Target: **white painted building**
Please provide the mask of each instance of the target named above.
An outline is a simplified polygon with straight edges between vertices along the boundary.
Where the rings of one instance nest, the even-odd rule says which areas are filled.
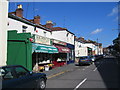
[[[19,34],[20,33],[26,33],[30,32],[31,34],[35,34],[49,38],[51,38],[51,31],[44,29],[46,28],[42,29],[41,27],[43,27],[41,25],[37,25],[27,21],[27,20],[21,18],[14,15],[10,15],[9,13],[8,24],[9,22],[8,28],[9,32],[11,30],[17,30]]]
[[[22,5],[18,5],[18,7],[15,12],[13,12],[9,13],[8,24],[9,22],[8,29],[9,30],[17,30],[19,34],[20,33],[29,32],[32,34],[35,34],[45,37],[58,40],[74,45],[74,34],[67,30],[68,29],[57,27],[53,27],[53,23],[51,21],[47,21],[46,25],[41,25],[40,22],[40,16],[35,16],[34,19],[30,20],[25,19],[23,16],[23,12]]]
[[[8,21],[7,23],[8,15],[8,0],[0,0],[0,13],[1,11],[0,16],[0,66],[6,65],[7,55],[7,25]]]
[[[87,46],[83,45],[85,44],[79,41],[75,40],[75,57],[86,56],[88,56],[88,50]]]
[[[73,34],[66,30],[57,30],[59,31],[55,30],[57,31],[52,31],[52,38],[58,40],[68,43],[74,45],[74,34]]]

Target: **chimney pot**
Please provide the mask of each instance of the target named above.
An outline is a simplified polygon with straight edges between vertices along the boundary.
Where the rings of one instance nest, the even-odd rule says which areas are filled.
[[[22,9],[22,5],[21,4],[16,6],[18,6],[18,9]]]
[[[22,5],[18,5],[18,7],[15,12],[15,15],[19,17],[23,17],[23,12]]]
[[[34,16],[34,18],[33,22],[36,24],[40,24],[40,16],[38,15],[36,16]]]
[[[47,29],[48,28],[52,28],[53,26],[53,22],[51,21],[47,21],[46,24]]]

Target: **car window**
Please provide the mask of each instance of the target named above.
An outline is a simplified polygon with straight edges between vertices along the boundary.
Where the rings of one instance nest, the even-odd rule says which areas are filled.
[[[88,57],[80,57],[80,59],[86,59]]]
[[[13,71],[13,69],[11,68],[1,68],[0,71],[0,76],[1,76],[3,80],[7,80],[15,78]]]
[[[28,75],[29,72],[27,70],[22,67],[15,67],[15,70],[18,78],[21,77]]]

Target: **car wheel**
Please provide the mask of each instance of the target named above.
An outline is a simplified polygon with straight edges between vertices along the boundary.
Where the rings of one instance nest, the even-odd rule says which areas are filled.
[[[43,78],[38,81],[37,89],[35,90],[45,90],[46,86],[46,82]]]

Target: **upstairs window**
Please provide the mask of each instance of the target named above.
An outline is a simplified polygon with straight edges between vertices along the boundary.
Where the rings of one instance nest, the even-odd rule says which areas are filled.
[[[29,27],[23,25],[22,28],[22,32],[25,33],[26,33],[26,29]]]
[[[46,32],[44,32],[44,37],[46,37]]]

